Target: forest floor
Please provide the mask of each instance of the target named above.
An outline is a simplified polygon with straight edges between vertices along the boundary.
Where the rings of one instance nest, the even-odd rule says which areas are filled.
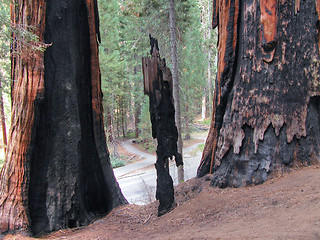
[[[210,182],[203,179],[192,179],[181,184],[175,189],[176,207],[169,213],[161,217],[157,217],[157,201],[145,206],[128,205],[115,209],[107,216],[94,222],[90,226],[73,229],[62,230],[43,237],[43,239],[135,239],[233,239],[300,239],[308,240],[313,239],[320,240],[320,169],[318,165],[301,169],[296,169],[291,172],[270,180],[261,185],[242,188],[228,188],[222,189],[210,186]],[[32,239],[19,235],[14,236],[7,236],[6,239]]]

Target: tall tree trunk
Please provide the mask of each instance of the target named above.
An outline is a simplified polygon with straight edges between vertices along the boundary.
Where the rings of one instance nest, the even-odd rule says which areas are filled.
[[[207,113],[206,108],[206,93],[202,98],[201,113],[201,120],[204,120],[206,117],[206,111]]]
[[[137,102],[136,101],[135,106],[134,119],[135,133],[135,137],[136,139],[139,138],[139,125],[140,121],[139,117],[141,113],[141,104]]]
[[[208,61],[207,65],[208,79],[207,83],[208,95],[208,102],[207,109],[205,116],[206,117],[210,116],[210,115],[212,112],[212,108],[211,104],[212,100],[212,82],[213,82],[211,74],[212,68],[211,69],[212,54],[210,49],[208,49],[208,57],[207,61]],[[211,36],[211,31],[208,32],[209,36]]]
[[[219,60],[214,99],[214,108],[211,127],[205,146],[201,163],[198,169],[198,177],[210,172],[210,164],[215,173],[212,180],[212,184],[222,187],[229,186],[243,186],[249,184],[258,184],[263,182],[273,175],[298,165],[308,165],[320,162],[320,69],[319,40],[320,0],[309,0],[303,1],[249,0],[245,1],[233,0],[218,0],[214,2],[213,27],[219,26]]]
[[[174,0],[169,0],[169,13],[170,35],[171,54],[172,64],[172,68],[173,90],[173,94],[175,109],[175,120],[178,131],[178,151],[182,156],[183,154],[183,147],[182,136],[181,119],[180,104],[179,81],[178,67],[177,48],[177,41],[176,26],[175,5]],[[178,166],[178,182],[183,182],[184,180],[184,172],[183,165]]]
[[[120,110],[121,118],[122,134],[122,135],[125,139],[126,135],[126,115],[125,110],[123,106],[125,104],[121,104],[121,112]]]
[[[191,139],[190,126],[189,116],[188,112],[189,114],[189,109],[188,105],[186,105],[186,109],[185,109],[187,114],[185,116],[185,140],[189,140]],[[187,98],[186,101],[187,102],[188,102]]]
[[[86,225],[97,215],[108,213],[113,208],[126,202],[115,179],[109,158],[104,130],[97,38],[99,34],[97,8],[96,2],[91,0],[83,1],[72,0],[67,2],[61,0],[53,1],[37,0],[33,1],[17,0],[12,7],[12,22],[16,24],[38,26],[37,33],[41,41],[53,44],[44,53],[38,52],[32,53],[24,51],[23,46],[15,45],[13,49],[22,54],[12,56],[12,76],[14,84],[12,88],[12,124],[6,162],[1,173],[0,224],[1,232],[31,228],[33,234],[65,228]]]
[[[5,114],[3,101],[2,80],[2,76],[0,73],[0,118],[2,130],[3,138],[4,151],[6,155],[7,149],[7,134],[6,125]]]
[[[112,118],[112,109],[113,111],[112,107],[111,109],[107,108],[109,109],[106,109],[107,113],[107,118],[106,116],[107,124],[107,138],[108,142],[113,142],[113,130],[112,121],[113,123]]]

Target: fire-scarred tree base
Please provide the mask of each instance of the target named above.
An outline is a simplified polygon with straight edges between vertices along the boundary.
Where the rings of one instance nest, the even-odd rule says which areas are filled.
[[[320,98],[312,98],[309,105],[306,125],[307,129],[307,136],[300,139],[295,139],[291,142],[287,144],[286,135],[286,127],[282,128],[277,137],[274,130],[270,124],[264,135],[264,139],[259,145],[258,153],[254,153],[254,147],[251,143],[253,136],[253,131],[251,127],[247,126],[244,127],[245,137],[242,148],[247,150],[242,151],[238,154],[234,154],[232,149],[229,150],[221,164],[215,172],[210,185],[224,187],[229,186],[240,187],[252,184],[260,184],[266,181],[270,175],[274,176],[289,171],[293,167],[308,166],[314,164],[318,164],[318,155],[320,148],[316,149],[317,143],[320,143],[320,138],[316,139],[320,132],[320,121],[315,121],[320,115]]]
[[[207,139],[201,163],[198,169],[198,178],[209,172],[214,172],[212,184],[220,187],[233,186],[239,187],[249,184],[260,184],[273,175],[290,169],[290,167],[320,163],[320,107],[320,57],[319,50],[320,44],[319,31],[320,9],[320,1],[316,0],[300,1],[252,0],[254,1],[224,0],[215,1],[214,12],[214,27],[219,26],[219,59],[214,104],[214,110],[210,132]]]

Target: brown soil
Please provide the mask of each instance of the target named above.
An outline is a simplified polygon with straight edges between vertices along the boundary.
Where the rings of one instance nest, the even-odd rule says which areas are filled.
[[[56,232],[46,237],[48,239],[156,239],[289,239],[320,239],[320,169],[316,167],[310,167],[295,171],[278,178],[272,179],[261,185],[237,189],[233,188],[220,189],[209,186],[209,182],[204,179],[192,179],[180,185],[176,190],[177,205],[174,210],[160,218],[156,217],[157,207],[156,202],[146,206],[129,205],[115,209],[106,217],[96,221],[87,227]],[[20,236],[9,236],[5,239],[24,239]]]

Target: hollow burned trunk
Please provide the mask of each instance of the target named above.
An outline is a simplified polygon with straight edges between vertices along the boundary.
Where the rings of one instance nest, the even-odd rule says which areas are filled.
[[[214,101],[214,109],[211,128],[206,143],[201,163],[198,169],[198,176],[201,177],[212,170],[214,174],[212,184],[222,187],[229,186],[243,186],[249,184],[258,184],[263,182],[269,177],[279,172],[285,171],[294,166],[308,165],[320,162],[320,60],[319,50],[320,44],[319,34],[320,0],[295,1],[273,0],[248,0],[244,1],[234,0],[215,0],[214,4],[213,27],[219,26],[219,59]]]
[[[99,33],[96,1],[50,1],[27,1],[19,0],[12,7],[12,21],[15,23],[33,25],[38,27],[36,34],[45,42],[52,45],[44,52],[26,52],[23,46],[15,45],[13,49],[22,54],[12,56],[12,75],[13,79],[12,96],[12,124],[7,159],[1,174],[0,226],[2,232],[31,228],[33,234],[65,228],[86,225],[97,215],[108,213],[111,209],[126,202],[115,179],[109,158],[103,126],[102,96],[100,86],[100,75],[98,57],[97,37]]]

